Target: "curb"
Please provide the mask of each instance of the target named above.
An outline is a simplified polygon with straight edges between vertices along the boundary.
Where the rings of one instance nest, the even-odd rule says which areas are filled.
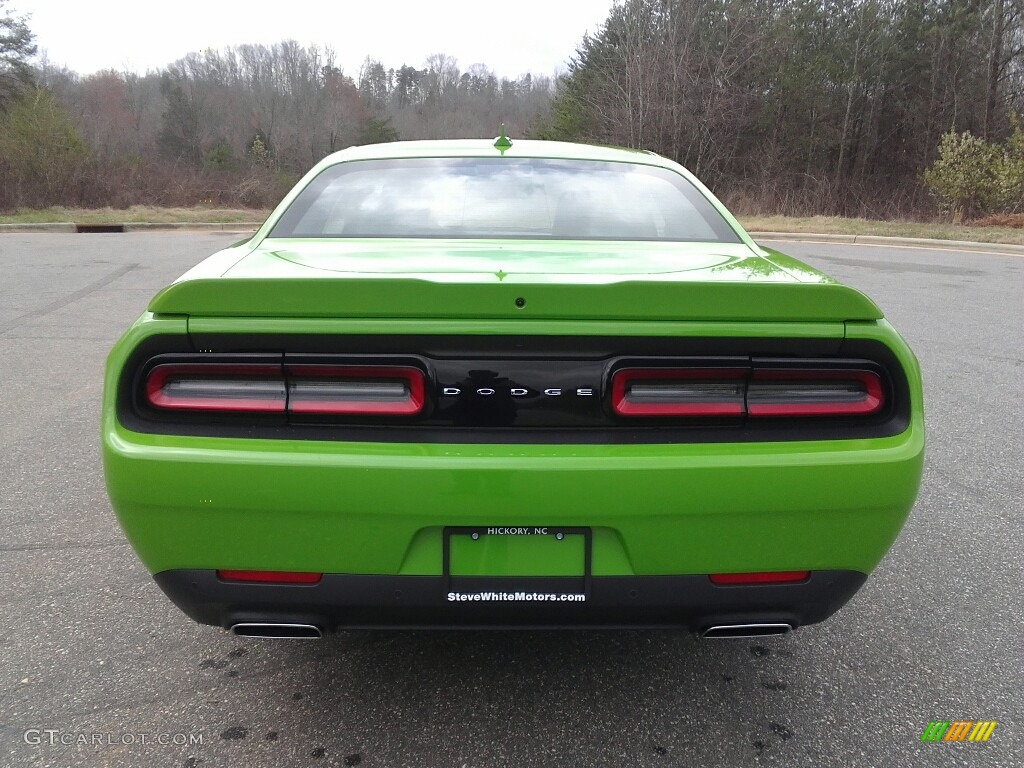
[[[771,232],[749,232],[750,236],[756,241],[816,242],[857,244],[858,245],[895,246],[964,251],[997,252],[1013,254],[1024,254],[1024,245],[968,241],[886,236]]]
[[[0,233],[77,233],[80,227],[91,227],[104,226],[118,228],[123,232],[156,231],[255,231],[261,226],[262,222],[225,222],[219,223],[195,222],[161,223],[131,222],[119,224],[77,224],[68,222],[58,223],[34,223],[0,224]]]
[[[248,222],[240,222],[236,223],[126,223],[122,225],[124,232],[147,231],[166,231],[183,230],[216,231],[255,230],[260,227],[262,223]]]
[[[817,233],[757,232],[751,231],[749,235],[756,241],[815,242],[863,245],[915,247],[919,248],[985,252],[1000,252],[1012,254],[1024,254],[1024,245],[905,237]],[[243,232],[257,231],[263,222],[193,222],[187,223],[133,222],[105,225],[80,225],[70,222],[48,223],[0,224],[0,233],[77,233],[79,226],[105,226],[120,227],[122,232],[167,231],[210,231]]]
[[[36,224],[0,224],[0,233],[8,232],[15,233],[76,233],[76,226],[72,223],[40,223]]]

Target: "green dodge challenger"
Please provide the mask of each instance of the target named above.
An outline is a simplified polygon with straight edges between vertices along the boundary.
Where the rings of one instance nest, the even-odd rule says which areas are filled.
[[[685,169],[651,152],[509,139],[411,142],[351,148],[325,158],[290,192],[255,235],[206,259],[160,293],[112,350],[107,366],[102,434],[107,487],[121,526],[158,585],[189,617],[242,635],[303,638],[345,627],[686,627],[712,638],[775,634],[827,618],[854,594],[894,541],[915,500],[922,469],[924,434],[920,371],[911,351],[870,299],[789,257],[756,245],[717,199]]]

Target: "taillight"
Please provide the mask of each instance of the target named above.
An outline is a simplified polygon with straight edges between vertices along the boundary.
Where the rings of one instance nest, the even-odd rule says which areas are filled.
[[[273,584],[316,584],[322,579],[322,573],[307,572],[262,571],[250,570],[217,570],[217,577],[222,580],[227,581]]]
[[[284,412],[286,408],[286,390],[279,366],[273,365],[203,364],[163,364],[155,366],[149,373],[145,389],[147,401],[151,405],[160,409],[247,412]]]
[[[161,410],[348,415],[412,416],[424,408],[425,392],[424,374],[416,368],[397,366],[327,366],[311,365],[289,366],[286,372],[281,365],[237,363],[162,363],[149,370],[145,383],[145,399],[150,406]]]
[[[880,374],[873,370],[854,368],[761,368],[756,366],[749,368],[629,368],[616,371],[611,378],[611,405],[615,414],[626,417],[749,417],[753,418],[867,416],[880,412],[885,405],[885,389]]]
[[[361,415],[415,415],[422,410],[424,403],[424,378],[422,372],[412,367],[342,366],[290,366],[288,372],[288,411],[300,414]]]
[[[753,417],[824,416],[868,416],[881,410],[884,400],[882,381],[876,372],[865,370],[843,370],[755,369],[747,391],[747,413]]]
[[[704,369],[652,369],[630,368],[617,371],[612,376],[612,408],[620,416],[730,417],[742,416],[744,412],[744,389],[748,370],[740,368]]]
[[[724,573],[708,575],[713,584],[722,586],[733,585],[752,585],[759,584],[763,585],[801,582],[807,580],[810,575],[810,571],[783,571],[777,572]]]

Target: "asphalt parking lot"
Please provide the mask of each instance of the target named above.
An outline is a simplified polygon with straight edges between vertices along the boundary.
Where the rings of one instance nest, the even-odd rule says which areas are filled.
[[[1024,766],[1024,594],[1021,563],[1024,539],[1024,256],[810,243],[771,243],[871,295],[913,346],[924,369],[929,444],[923,488],[911,518],[890,554],[851,603],[831,620],[783,638],[707,642],[676,632],[347,633],[310,643],[248,640],[192,623],[165,599],[125,542],[104,494],[98,443],[102,366],[109,347],[159,289],[207,254],[239,238],[231,234],[138,233],[102,235],[0,234],[0,765],[21,766],[522,766]],[[998,720],[989,743],[922,743],[918,738],[930,720]]]

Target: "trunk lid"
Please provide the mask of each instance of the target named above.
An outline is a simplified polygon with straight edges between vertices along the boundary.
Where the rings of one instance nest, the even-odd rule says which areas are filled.
[[[509,319],[780,321],[836,321],[880,319],[883,315],[868,298],[799,262],[772,250],[756,252],[746,245],[662,242],[408,240],[303,240],[267,239],[253,249],[248,243],[213,255],[156,296],[149,306],[151,312],[216,317],[462,318]]]

